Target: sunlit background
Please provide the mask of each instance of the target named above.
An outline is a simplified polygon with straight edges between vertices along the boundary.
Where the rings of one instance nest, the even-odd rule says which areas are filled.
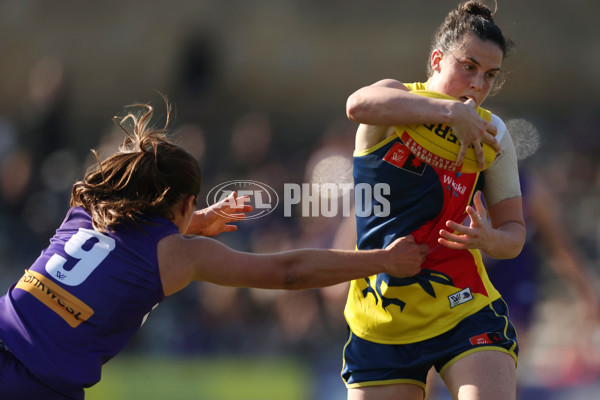
[[[385,77],[409,82],[424,80],[431,34],[456,2],[436,0],[169,0],[76,2],[60,0],[3,0],[0,7],[0,282],[7,288],[39,254],[67,211],[71,185],[91,162],[91,147],[108,156],[124,137],[111,120],[131,102],[152,102],[161,113],[160,91],[176,105],[175,132],[178,142],[199,158],[205,176],[199,206],[212,187],[235,178],[266,183],[282,195],[284,183],[345,183],[350,177],[355,124],[345,118],[345,100],[352,91]],[[524,330],[519,371],[520,399],[597,399],[600,395],[600,326],[597,319],[598,265],[600,238],[600,99],[600,46],[596,27],[600,4],[595,1],[500,0],[496,21],[517,45],[503,66],[508,79],[503,89],[484,104],[507,122],[515,140],[525,180],[546,191],[528,206],[529,228],[536,261],[508,276],[522,302],[530,302],[534,312]],[[264,399],[333,400],[346,398],[339,372],[346,329],[342,313],[347,288],[344,284],[325,289],[294,292],[233,289],[198,282],[162,303],[122,355],[106,365],[104,380],[89,392],[89,399],[162,398],[185,399]],[[305,247],[355,248],[352,217],[303,217],[299,212],[284,218],[282,207],[263,218],[239,223],[240,230],[218,238],[238,250],[268,252]],[[431,398],[448,398],[439,384]]]

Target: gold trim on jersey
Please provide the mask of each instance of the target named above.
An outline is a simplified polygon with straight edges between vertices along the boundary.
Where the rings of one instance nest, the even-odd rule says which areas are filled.
[[[396,134],[393,134],[383,140],[375,145],[367,149],[359,151],[354,151],[353,156],[356,157],[360,157],[365,156],[377,150],[393,140],[398,137],[400,137]]]
[[[66,321],[70,326],[74,328],[90,318],[94,313],[93,309],[77,298],[43,275],[31,270],[25,270],[24,274],[17,283],[15,288],[28,292],[48,307]]]

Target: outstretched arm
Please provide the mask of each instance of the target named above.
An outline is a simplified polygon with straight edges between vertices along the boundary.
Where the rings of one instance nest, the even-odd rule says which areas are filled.
[[[159,262],[165,295],[171,294],[185,287],[192,281],[205,281],[227,286],[264,288],[265,289],[304,289],[327,286],[383,272],[399,277],[409,277],[417,274],[428,250],[427,246],[416,244],[411,236],[400,238],[385,249],[358,251],[342,250],[302,249],[270,254],[256,254],[236,251],[215,240],[200,237],[188,238],[178,235],[172,235],[159,241]]]

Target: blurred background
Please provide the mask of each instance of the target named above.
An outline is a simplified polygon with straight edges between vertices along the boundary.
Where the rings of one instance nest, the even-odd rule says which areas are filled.
[[[457,1],[326,0],[203,0],[74,2],[62,0],[2,0],[0,8],[0,282],[7,288],[46,246],[68,207],[71,185],[92,162],[91,147],[108,156],[124,138],[111,120],[133,102],[152,102],[161,114],[160,91],[174,103],[176,140],[197,157],[205,175],[199,207],[211,187],[233,179],[255,180],[269,185],[282,195],[284,183],[351,182],[351,156],[356,125],[345,118],[345,100],[352,91],[386,77],[408,82],[424,80],[431,35]],[[490,264],[490,274],[507,298],[523,340],[519,367],[520,399],[597,399],[600,395],[600,333],[598,321],[598,251],[600,244],[600,101],[594,92],[600,88],[600,46],[595,26],[600,4],[593,0],[545,1],[500,0],[496,21],[517,45],[503,66],[508,80],[501,91],[484,104],[508,123],[521,161],[529,238],[525,259],[510,267]],[[347,288],[346,284],[324,289],[295,292],[224,288],[199,282],[162,303],[122,355],[107,365],[103,381],[89,392],[89,399],[161,398],[194,399],[345,399],[345,390],[339,375],[346,330],[342,314]],[[282,207],[263,218],[238,223],[240,230],[217,238],[239,250],[269,252],[304,247],[354,248],[352,217],[284,217]],[[443,388],[437,385],[430,398],[447,399]],[[507,272],[493,277],[494,268]]]

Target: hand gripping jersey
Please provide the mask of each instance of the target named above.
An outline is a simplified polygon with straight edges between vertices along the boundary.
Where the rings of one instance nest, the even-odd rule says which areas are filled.
[[[179,233],[178,228],[169,220],[159,217],[150,218],[138,228],[132,225],[118,225],[114,232],[101,233],[94,230],[89,214],[80,207],[70,209],[60,227],[36,261],[0,300],[0,337],[15,356],[39,379],[51,387],[68,395],[73,395],[98,382],[101,375],[101,365],[117,354],[140,327],[148,314],[164,297],[159,271],[156,247],[159,240],[168,235]]]
[[[451,220],[461,223],[466,217],[465,207],[471,202],[480,173],[462,174],[436,168],[418,161],[396,134],[367,150],[354,154],[354,166],[355,192],[361,187],[389,186],[383,202],[373,200],[371,206],[364,201],[365,196],[355,193],[356,204],[357,249],[385,248],[397,238],[411,234],[418,243],[427,243],[430,249],[419,275],[409,278],[397,278],[383,273],[352,281],[345,310],[345,317],[353,333],[366,340],[386,344],[402,344],[420,341],[439,335],[455,326],[458,322],[501,296],[488,280],[479,250],[452,250],[437,243],[440,229],[446,229],[445,222]],[[411,90],[426,89],[425,84],[408,84]]]

